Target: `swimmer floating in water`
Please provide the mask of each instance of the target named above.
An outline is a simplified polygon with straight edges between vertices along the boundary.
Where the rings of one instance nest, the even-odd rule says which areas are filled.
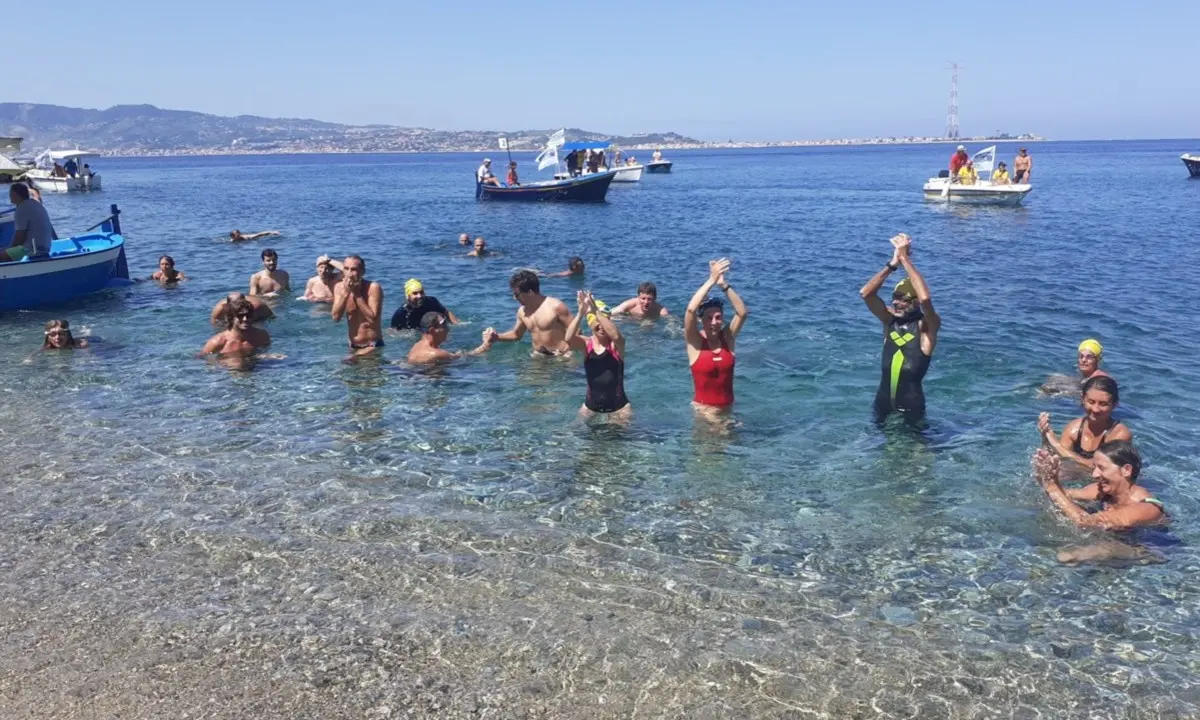
[[[568,270],[552,273],[545,273],[538,270],[538,276],[549,278],[568,277],[572,276],[583,275],[585,271],[585,265],[583,260],[579,256],[574,256],[568,259]]]
[[[249,233],[243,233],[239,230],[235,230],[230,231],[229,235],[231,242],[239,242],[250,241],[266,237],[271,237],[280,236],[282,232],[274,230]]]
[[[881,420],[892,412],[899,412],[909,421],[918,421],[924,417],[926,407],[922,384],[935,348],[941,320],[934,309],[930,293],[922,275],[916,269],[911,257],[911,238],[902,232],[890,239],[894,251],[892,260],[862,287],[860,295],[871,311],[883,324],[882,376],[875,400],[876,417]],[[895,286],[892,296],[892,306],[888,307],[877,293],[887,277],[903,265],[908,276]]]
[[[183,272],[176,269],[174,259],[168,255],[162,255],[159,261],[159,270],[152,274],[151,280],[164,284],[173,284],[187,279],[187,277]]]
[[[1099,368],[1104,348],[1098,341],[1090,337],[1079,344],[1077,352],[1077,363],[1078,375],[1073,377],[1062,375],[1052,375],[1041,388],[1042,393],[1054,395],[1074,395],[1082,384],[1093,377],[1110,375]]]
[[[1095,376],[1084,383],[1081,400],[1085,413],[1084,417],[1073,420],[1065,427],[1061,436],[1055,436],[1049,413],[1041,413],[1038,422],[1038,428],[1047,446],[1063,459],[1071,460],[1084,468],[1094,467],[1093,455],[1102,444],[1116,440],[1133,441],[1130,429],[1111,416],[1119,401],[1119,387],[1115,380],[1107,376]]]
[[[472,350],[464,352],[451,352],[441,348],[449,336],[450,324],[446,316],[436,312],[428,312],[421,316],[419,324],[422,335],[410,350],[407,361],[412,364],[430,364],[446,362],[468,356],[475,356],[487,352],[492,346],[494,341],[486,330],[482,335],[482,344]]]
[[[89,343],[86,339],[78,339],[74,338],[69,328],[69,321],[59,319],[46,322],[42,350],[54,350],[84,348],[88,347]]]

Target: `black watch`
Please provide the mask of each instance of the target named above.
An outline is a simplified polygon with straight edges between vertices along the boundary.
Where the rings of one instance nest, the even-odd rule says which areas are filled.
[[[894,265],[890,262],[888,262],[887,264],[886,262],[886,267],[890,269],[891,271],[895,271],[899,269],[900,265]]]

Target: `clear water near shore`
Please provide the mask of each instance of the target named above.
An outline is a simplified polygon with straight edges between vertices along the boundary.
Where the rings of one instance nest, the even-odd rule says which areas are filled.
[[[91,226],[114,201],[122,207],[132,266],[145,277],[166,252],[194,279],[173,290],[146,283],[96,302],[0,317],[6,378],[0,422],[9,472],[0,524],[8,604],[0,699],[18,715],[154,717],[155,702],[188,700],[214,717],[285,716],[299,708],[338,714],[565,717],[669,716],[1186,717],[1200,714],[1196,530],[1200,361],[1186,318],[1195,301],[1200,183],[1187,181],[1176,142],[1035,144],[1035,189],[1021,209],[962,209],[923,203],[919,184],[949,156],[944,146],[675,153],[676,173],[613,189],[605,206],[477,205],[470,180],[478,155],[113,159],[104,161],[105,192],[45,199],[61,235]],[[474,347],[484,327],[510,328],[515,311],[506,283],[514,267],[564,268],[569,254],[587,260],[586,280],[545,280],[544,290],[567,299],[586,286],[611,304],[653,278],[667,307],[679,312],[715,257],[727,254],[751,315],[738,344],[737,429],[725,436],[695,424],[679,324],[628,325],[627,389],[637,411],[630,429],[584,427],[574,419],[584,391],[580,363],[532,361],[525,343],[441,370],[402,367],[411,336],[389,337],[384,361],[347,362],[345,329],[308,304],[285,298],[269,326],[280,358],[239,373],[192,358],[209,334],[207,312],[225,291],[244,288],[268,245],[301,288],[319,253],[364,255],[369,276],[384,283],[389,317],[412,276],[468,322],[452,329],[450,346]],[[1070,371],[1079,339],[1099,336],[1146,466],[1145,481],[1174,514],[1172,531],[1149,537],[1167,563],[1127,568],[1066,568],[1054,561],[1057,549],[1087,539],[1054,517],[1028,473],[1038,411],[1049,410],[1059,428],[1078,411],[1072,401],[1039,399],[1035,389],[1050,373]],[[924,438],[871,424],[870,406],[879,375],[879,330],[856,291],[888,258],[888,236],[910,232],[945,325],[926,385],[932,429]],[[92,351],[33,357],[43,321],[60,315],[103,338]],[[476,261],[454,243],[458,232],[484,235],[500,256]],[[282,229],[284,237],[234,246],[220,239],[230,229]]]

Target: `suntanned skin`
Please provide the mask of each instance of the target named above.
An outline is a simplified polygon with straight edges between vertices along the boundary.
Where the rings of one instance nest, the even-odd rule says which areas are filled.
[[[251,325],[251,316],[244,314],[234,317],[232,326],[210,338],[201,351],[201,355],[246,356],[269,346],[271,341],[269,333],[265,330]]]
[[[290,289],[290,278],[288,272],[278,269],[278,257],[274,255],[269,255],[263,258],[264,269],[254,274],[251,278],[249,295],[256,296],[273,296]]]
[[[164,258],[159,260],[159,270],[152,274],[151,280],[162,283],[170,283],[179,282],[187,279],[186,274],[181,271],[176,270],[174,264]]]
[[[364,279],[365,263],[358,257],[348,257],[343,263],[343,279],[336,287],[333,301],[332,316],[335,321],[340,321],[343,317],[347,318],[349,343],[360,351],[371,351],[371,345],[382,342],[381,313],[383,302],[383,291],[379,283]]]
[[[1049,413],[1041,413],[1038,422],[1039,431],[1047,445],[1061,458],[1070,460],[1085,468],[1094,468],[1095,459],[1084,458],[1073,450],[1073,442],[1076,435],[1082,430],[1079,443],[1083,449],[1092,451],[1100,445],[1099,437],[1108,429],[1106,441],[1125,440],[1132,441],[1132,434],[1128,427],[1121,423],[1112,424],[1111,414],[1114,407],[1110,394],[1098,388],[1091,388],[1083,397],[1083,404],[1086,416],[1071,421],[1064,429],[1061,436],[1056,436],[1053,430]]]
[[[1016,156],[1013,163],[1014,177],[1014,181],[1024,184],[1031,183],[1032,159],[1025,149],[1021,149],[1020,153]]]
[[[453,352],[445,350],[441,346],[449,338],[449,329],[448,324],[440,324],[439,326],[423,332],[421,337],[410,350],[407,359],[410,364],[433,364],[447,362],[467,356],[474,356],[486,352],[492,347],[494,340],[490,339],[486,329],[482,334],[482,343],[473,350],[464,352]]]
[[[561,300],[532,291],[521,293],[514,292],[514,296],[521,304],[516,314],[516,322],[510,332],[498,333],[490,328],[492,341],[512,342],[520,340],[528,330],[531,335],[533,347],[535,354],[555,354],[568,353],[570,349],[566,341],[566,331],[571,319],[571,314],[567,306]]]
[[[265,237],[272,237],[281,235],[281,232],[275,230],[250,233],[243,233],[239,230],[234,230],[229,233],[231,242],[240,242],[249,241]]]
[[[617,305],[612,311],[612,316],[626,314],[637,319],[653,319],[661,317],[668,317],[669,313],[665,307],[658,303],[656,296],[645,293],[639,293],[637,297],[631,298]]]
[[[1060,484],[1061,457],[1041,447],[1034,456],[1035,478],[1059,510],[1078,527],[1112,530],[1122,530],[1159,523],[1164,517],[1160,506],[1142,501],[1153,496],[1145,488],[1135,484],[1131,478],[1132,467],[1118,466],[1102,453],[1097,452],[1091,476],[1094,482],[1082,488],[1065,490]],[[1075,502],[1102,502],[1105,506],[1101,512],[1089,513]]]
[[[341,279],[342,264],[338,261],[323,256],[317,260],[316,275],[308,280],[305,289],[302,299],[310,302],[327,303],[332,303],[336,285]]]

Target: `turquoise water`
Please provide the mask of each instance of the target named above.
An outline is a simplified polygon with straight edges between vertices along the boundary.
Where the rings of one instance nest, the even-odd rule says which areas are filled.
[[[150,283],[67,307],[0,316],[1,360],[9,369],[0,421],[10,466],[0,530],[20,553],[8,588],[48,620],[104,611],[138,631],[194,633],[200,648],[225,625],[254,627],[263,648],[291,637],[279,617],[301,617],[329,655],[348,650],[347,632],[405,614],[404,634],[440,644],[461,620],[474,628],[448,681],[459,694],[505,683],[462,666],[502,667],[509,653],[530,649],[550,687],[566,687],[563,655],[608,683],[550,692],[567,715],[604,697],[618,716],[643,697],[680,712],[914,716],[1192,716],[1200,712],[1197,443],[1200,360],[1188,320],[1199,259],[1200,183],[1188,181],[1177,155],[1197,142],[1034,144],[1035,189],[1022,208],[949,208],[921,201],[920,185],[951,153],[947,146],[674,153],[675,173],[612,189],[605,206],[477,204],[473,199],[474,155],[106,159],[103,194],[46,197],[60,235],[83,230],[119,203],[133,270],[147,277],[165,252],[193,279],[171,290]],[[531,360],[527,340],[443,369],[417,371],[402,364],[413,336],[390,336],[382,359],[347,363],[346,330],[318,307],[285,297],[269,326],[279,358],[239,373],[193,357],[210,334],[208,310],[227,290],[244,289],[269,245],[301,289],[319,253],[363,255],[369,278],[383,282],[387,318],[413,276],[467,323],[452,329],[450,347],[474,348],[484,327],[511,328],[516,310],[506,280],[518,266],[562,270],[571,254],[586,259],[586,279],[545,279],[543,291],[569,300],[585,286],[611,304],[632,296],[639,281],[653,279],[667,308],[679,314],[713,258],[726,255],[751,315],[738,341],[736,427],[726,435],[696,423],[680,325],[627,323],[626,389],[637,412],[629,429],[578,423],[584,385],[580,363]],[[1089,538],[1059,521],[1028,474],[1038,412],[1050,411],[1058,429],[1079,411],[1073,401],[1037,396],[1047,375],[1072,371],[1076,343],[1092,335],[1105,343],[1105,367],[1122,382],[1122,417],[1147,461],[1144,480],[1176,518],[1171,531],[1145,537],[1168,562],[1120,569],[1059,566],[1056,550]],[[856,291],[890,256],[889,236],[908,231],[944,324],[925,386],[931,427],[923,436],[870,421],[879,370],[880,330]],[[91,352],[36,356],[43,321],[60,315],[102,339]],[[266,583],[221,595],[246,570],[232,556],[290,558]],[[259,673],[304,685],[316,660],[291,658]],[[460,232],[486,236],[497,257],[468,259],[455,242]],[[234,246],[221,238],[231,229],[281,229],[283,237]],[[377,580],[338,591],[365,564],[379,568]],[[344,708],[367,702],[362,688],[347,690]],[[525,707],[533,695],[516,689],[507,707]],[[64,549],[89,559],[59,565]],[[86,643],[120,643],[98,630]],[[513,629],[527,614],[545,621]]]

